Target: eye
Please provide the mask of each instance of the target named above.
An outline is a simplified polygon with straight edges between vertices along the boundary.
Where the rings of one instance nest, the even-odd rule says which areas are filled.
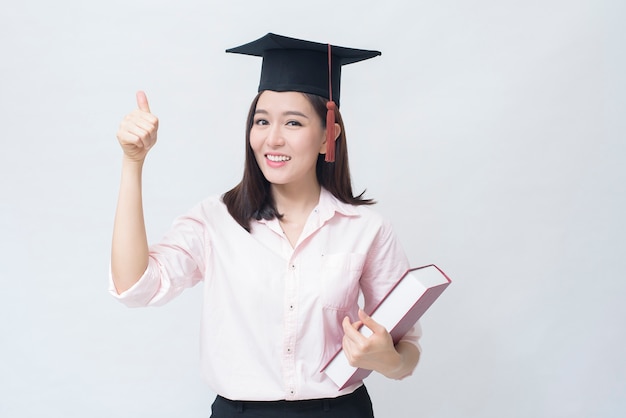
[[[264,126],[269,124],[270,123],[266,120],[261,118],[254,120],[254,124],[257,125]]]
[[[287,126],[302,126],[302,125],[299,121],[295,120],[291,120],[286,123]]]

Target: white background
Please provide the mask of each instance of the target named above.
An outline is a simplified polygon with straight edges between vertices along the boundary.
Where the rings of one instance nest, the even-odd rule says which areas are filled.
[[[423,319],[423,358],[414,376],[396,383],[374,375],[367,380],[378,417],[622,417],[626,412],[626,256],[626,170],[623,165],[626,154],[626,3],[619,1],[567,0],[517,1],[475,0],[338,2],[109,0],[105,1],[2,1],[0,20],[0,417],[208,417],[214,394],[203,384],[198,363],[200,288],[191,289],[164,308],[131,310],[121,306],[107,294],[108,260],[121,157],[115,134],[121,117],[135,107],[134,91],[144,88],[161,123],[159,142],[146,163],[144,199],[150,240],[158,240],[173,220],[205,196],[224,192],[241,179],[245,116],[258,84],[260,60],[222,52],[270,32],[351,47],[383,50],[382,57],[344,68],[341,106],[348,132],[355,188],[379,200],[378,210],[391,219],[414,266],[436,262],[454,282]]]

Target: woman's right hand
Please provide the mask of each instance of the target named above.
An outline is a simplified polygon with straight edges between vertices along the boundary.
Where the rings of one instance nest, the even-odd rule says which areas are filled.
[[[117,134],[117,138],[124,152],[125,157],[134,162],[143,162],[149,150],[153,147],[157,140],[158,118],[151,113],[146,95],[143,91],[138,91],[136,97],[138,108],[125,116],[121,123]]]

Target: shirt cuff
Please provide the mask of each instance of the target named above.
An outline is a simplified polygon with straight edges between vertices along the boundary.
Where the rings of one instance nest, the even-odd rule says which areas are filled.
[[[422,335],[422,329],[419,321],[399,340],[401,341],[408,342],[416,346],[421,354],[422,353],[422,349],[419,341]]]
[[[111,267],[109,267],[109,282],[108,289],[110,294],[116,299],[128,307],[143,307],[153,304],[155,296],[159,291],[161,284],[158,276],[158,267],[156,267],[154,260],[150,259],[147,268],[137,282],[128,289],[120,293],[118,293],[113,280]]]

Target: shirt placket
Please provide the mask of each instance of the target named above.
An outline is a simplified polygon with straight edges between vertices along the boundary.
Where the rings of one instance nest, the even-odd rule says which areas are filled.
[[[298,332],[299,287],[301,271],[300,254],[306,243],[308,237],[321,227],[318,208],[316,207],[304,228],[295,248],[291,247],[287,238],[281,228],[280,234],[282,238],[281,243],[281,253],[286,256],[288,263],[286,271],[284,298],[284,330],[282,346],[282,364],[286,400],[295,400],[299,398],[299,382],[296,365],[296,356]],[[280,226],[277,220],[273,220],[267,223],[277,234]]]
[[[283,359],[283,364],[284,378],[286,393],[286,400],[296,399],[298,389],[297,384],[296,361],[295,357],[297,333],[297,304],[299,267],[296,259],[295,254],[289,259],[289,264],[287,270],[287,276],[285,282],[284,315]]]

